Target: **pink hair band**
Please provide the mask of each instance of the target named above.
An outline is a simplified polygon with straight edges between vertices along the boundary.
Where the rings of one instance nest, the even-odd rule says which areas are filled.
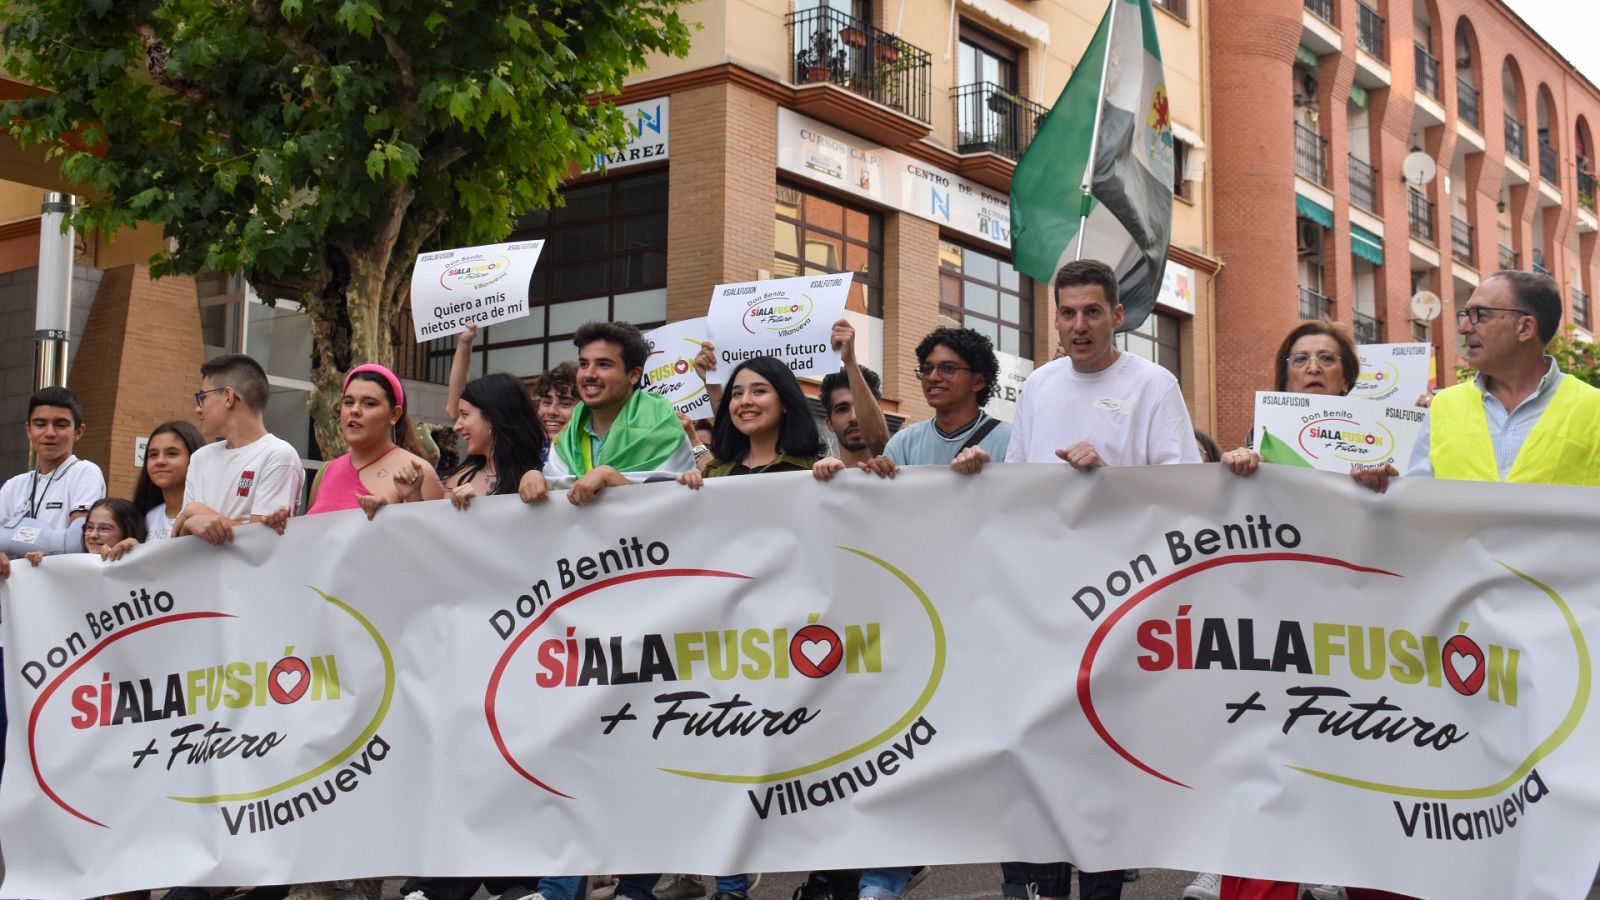
[[[356,375],[367,372],[379,375],[386,381],[393,393],[396,406],[405,406],[405,393],[400,381],[392,371],[382,365],[373,363],[367,363],[352,368],[345,377],[342,390],[347,390],[350,383]]]

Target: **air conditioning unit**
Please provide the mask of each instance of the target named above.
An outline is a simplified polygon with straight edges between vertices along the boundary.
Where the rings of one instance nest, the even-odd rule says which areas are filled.
[[[1298,219],[1296,231],[1297,243],[1297,257],[1302,258],[1320,256],[1321,247],[1320,234],[1320,226],[1313,222],[1303,219]]]

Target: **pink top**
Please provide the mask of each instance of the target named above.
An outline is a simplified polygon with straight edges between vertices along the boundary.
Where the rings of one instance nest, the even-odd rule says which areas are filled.
[[[359,471],[352,462],[348,451],[327,464],[322,474],[315,501],[308,511],[307,515],[359,508],[359,497],[371,494],[361,482]]]

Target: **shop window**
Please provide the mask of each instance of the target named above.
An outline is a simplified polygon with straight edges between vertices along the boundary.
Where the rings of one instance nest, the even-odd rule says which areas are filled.
[[[780,184],[776,191],[773,277],[851,273],[854,277],[848,307],[882,318],[883,219],[881,215],[801,188]]]
[[[1009,262],[996,256],[946,241],[941,241],[939,259],[941,281],[940,296],[940,311],[942,315],[989,337],[997,350],[1026,359],[1033,359],[1033,281],[1012,268]]]
[[[1114,340],[1117,348],[1156,363],[1169,371],[1181,381],[1180,318],[1153,310],[1138,329],[1117,334]]]

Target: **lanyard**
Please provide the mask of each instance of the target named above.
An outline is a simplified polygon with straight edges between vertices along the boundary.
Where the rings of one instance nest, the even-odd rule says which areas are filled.
[[[39,504],[47,498],[50,486],[58,480],[63,473],[78,461],[73,459],[73,462],[57,468],[46,480],[43,492],[37,492],[38,481],[40,473],[37,467],[33,470],[30,486],[30,495],[29,514],[30,518],[37,518]]]
[[[587,474],[593,469],[593,453],[591,436],[587,428],[580,428],[580,438],[581,458],[579,462],[582,470],[580,474]]]

